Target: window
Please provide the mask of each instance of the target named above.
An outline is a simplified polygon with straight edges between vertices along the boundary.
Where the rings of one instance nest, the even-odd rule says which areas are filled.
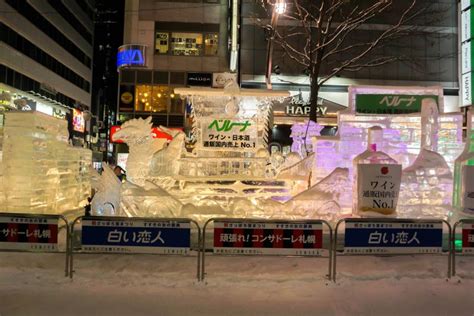
[[[216,33],[207,33],[209,34],[205,34],[205,38],[204,45],[205,43],[204,50],[204,54],[207,55],[217,55],[218,51],[218,34]]]
[[[67,51],[83,64],[90,68],[91,68],[91,59],[74,43],[68,38],[58,29],[52,24],[41,14],[32,6],[26,1],[17,0],[6,0],[6,2],[16,10],[20,14],[33,24],[39,29]]]
[[[152,93],[152,86],[150,85],[138,85],[136,88],[135,97],[136,95],[135,102],[135,111],[142,112],[149,112],[151,111]]]
[[[173,32],[171,35],[171,44],[170,46],[172,55],[183,56],[197,56],[201,55],[202,46],[203,38],[202,34],[198,33],[180,33]]]
[[[168,108],[168,100],[170,96],[170,88],[167,86],[153,86],[152,105],[152,111],[155,112],[167,112]]]
[[[158,54],[167,54],[169,49],[169,34],[166,32],[157,32],[156,34],[155,47],[155,53]]]
[[[4,82],[9,85],[15,88],[20,89],[27,87],[28,91],[32,90],[59,102],[67,105],[72,107],[76,104],[75,100],[59,92],[55,94],[49,94],[44,91],[40,89],[40,83],[28,77],[5,66],[0,65],[0,78],[5,78]]]
[[[155,25],[156,29],[155,36],[155,54],[168,54],[178,56],[200,56],[204,55],[209,56],[214,56],[218,54],[219,34],[219,24],[177,23],[171,23],[158,23]],[[168,32],[164,30],[175,30],[175,32]]]
[[[92,35],[81,23],[75,16],[61,1],[53,0],[48,0],[49,5],[56,9],[61,16],[85,39],[88,43],[92,44]]]
[[[136,88],[135,111],[140,112],[168,113],[183,113],[183,102],[179,95],[175,95],[173,92],[174,88],[166,85],[138,85]]]
[[[6,34],[5,39],[5,43],[54,72],[68,81],[87,92],[90,92],[90,82],[89,82],[51,56],[17,33],[6,25],[0,22],[0,29],[2,34]]]

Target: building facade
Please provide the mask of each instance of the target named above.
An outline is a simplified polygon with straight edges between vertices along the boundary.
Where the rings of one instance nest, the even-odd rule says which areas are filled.
[[[418,5],[422,7],[429,3],[439,17],[435,19],[423,19],[430,20],[429,25],[423,25],[422,31],[401,39],[380,53],[384,55],[393,54],[391,50],[396,49],[395,55],[405,56],[405,61],[400,61],[373,68],[364,68],[356,72],[344,72],[328,81],[322,88],[320,95],[323,99],[346,106],[348,105],[348,85],[365,85],[420,86],[441,85],[444,89],[446,111],[459,111],[458,48],[458,1],[446,0],[419,0]],[[267,44],[268,35],[262,25],[269,25],[271,12],[263,9],[259,1],[251,0],[242,0],[240,65],[241,81],[243,87],[261,87],[265,85],[265,75]],[[304,67],[295,62],[285,54],[282,48],[275,43],[273,53],[273,64],[278,70],[272,74],[272,81],[274,89],[289,89],[295,96],[301,91],[305,99],[309,93],[309,78],[304,73]],[[359,31],[353,33],[354,40],[367,38],[367,34],[374,32],[379,32],[390,27],[390,21],[394,22],[394,17],[385,16],[374,25],[363,25]],[[291,21],[282,16],[278,20],[276,28],[283,34],[295,29],[298,21]],[[287,10],[291,10],[291,1],[287,1],[289,4]],[[395,2],[394,6],[402,6]],[[326,74],[324,68],[321,74]],[[411,59],[414,63],[406,62]]]
[[[36,110],[60,117],[72,117],[74,108],[79,110],[76,114],[90,109],[91,97],[92,62],[93,44],[93,4],[88,0],[0,0],[0,88],[1,100],[4,110],[13,109],[23,110],[28,109]],[[77,121],[82,125],[72,130],[80,134],[84,133],[85,126],[84,118],[76,117]]]
[[[213,76],[229,71],[229,51],[228,47],[230,6],[228,0],[181,0],[177,1],[147,0],[127,0],[125,4],[124,45],[119,53],[119,72],[118,121],[122,122],[131,118],[152,116],[154,125],[161,125],[182,128],[185,124],[186,102],[173,92],[174,87],[191,86],[213,86]]]

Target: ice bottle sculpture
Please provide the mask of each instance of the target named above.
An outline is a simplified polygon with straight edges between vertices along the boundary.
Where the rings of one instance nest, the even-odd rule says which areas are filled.
[[[427,98],[422,100],[421,121],[421,142],[420,151],[413,163],[403,170],[400,198],[399,206],[397,210],[398,215],[404,217],[434,217],[445,218],[448,214],[451,206],[452,192],[452,173],[444,157],[437,153],[438,113],[437,102],[433,99]]]
[[[468,112],[467,136],[464,150],[461,154],[455,161],[454,181],[453,204],[454,209],[464,215],[474,217],[474,134],[472,122],[472,106]]]
[[[383,129],[377,126],[369,128],[368,133],[368,149],[353,159],[354,168],[353,199],[353,214],[365,216],[395,215],[400,186],[401,176],[401,165],[395,160],[383,152],[378,150],[382,143],[383,139]]]

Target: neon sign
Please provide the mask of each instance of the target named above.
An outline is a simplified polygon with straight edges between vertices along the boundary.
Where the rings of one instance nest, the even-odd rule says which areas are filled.
[[[123,45],[119,47],[117,57],[117,68],[128,67],[146,67],[146,61],[145,57],[146,47],[145,45]]]

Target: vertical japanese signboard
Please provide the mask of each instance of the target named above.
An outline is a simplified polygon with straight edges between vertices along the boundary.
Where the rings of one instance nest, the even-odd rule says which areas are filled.
[[[472,56],[473,52],[472,45],[472,24],[474,21],[472,17],[473,8],[472,7],[472,0],[461,0],[461,24],[460,28],[461,50],[461,81],[460,88],[461,92],[462,106],[468,106],[473,104],[473,88],[472,84],[473,80],[472,64],[473,60]]]
[[[214,253],[219,254],[258,255],[287,255],[310,256],[319,256],[326,252],[323,248],[323,228],[321,223],[310,224],[288,223],[275,222],[275,223],[262,222],[258,223],[254,222],[238,222],[214,221]]]
[[[386,253],[395,254],[406,254],[417,253],[421,254],[438,253],[442,253],[443,229],[443,223],[440,221],[414,223],[396,222],[380,222],[350,221],[345,223],[345,241],[344,252],[350,254],[382,254]]]
[[[474,254],[474,224],[468,223],[463,223],[462,226],[462,253],[465,254]]]
[[[82,220],[82,250],[88,252],[138,253],[179,254],[188,254],[190,249],[190,221],[184,221],[135,220],[127,219],[99,219],[87,218]]]
[[[40,251],[58,251],[58,218],[42,217],[27,217],[5,216],[0,216],[0,249],[11,250]]]
[[[202,134],[202,147],[208,149],[231,151],[255,151],[258,146],[258,134],[257,123],[254,121],[244,119],[240,120],[220,119],[207,119],[209,120],[204,120],[201,126]]]

